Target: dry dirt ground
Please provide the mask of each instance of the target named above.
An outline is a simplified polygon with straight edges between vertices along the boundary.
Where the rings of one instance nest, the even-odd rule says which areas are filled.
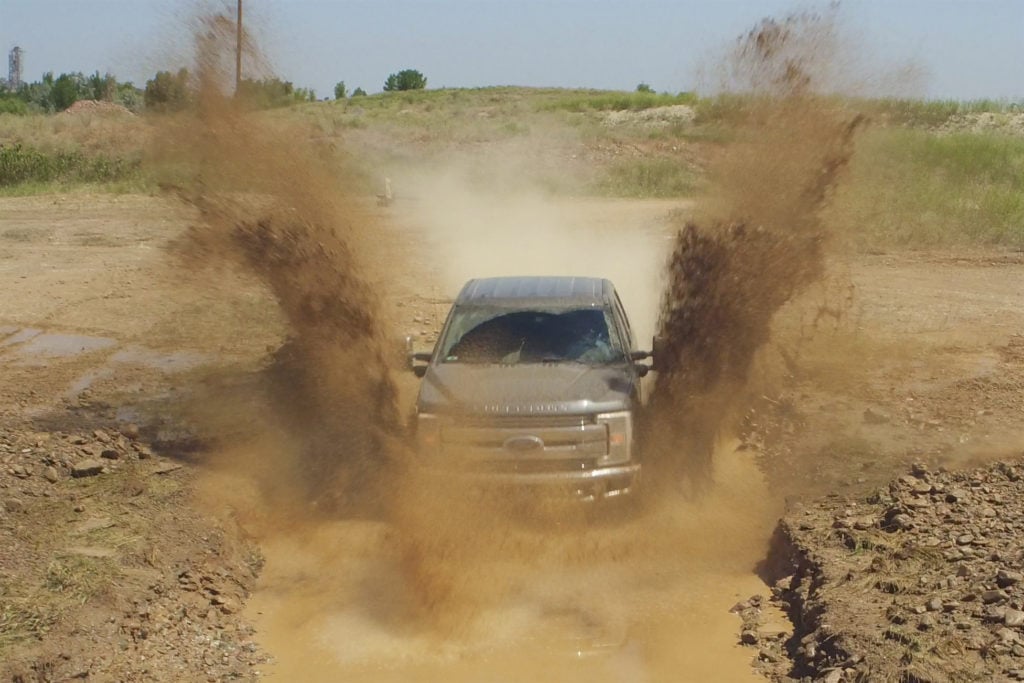
[[[834,641],[806,604],[824,604],[813,577],[845,567],[850,540],[858,562],[868,556],[858,533],[890,539],[924,526],[925,514],[908,497],[944,504],[953,487],[1019,500],[1020,490],[1002,469],[962,483],[936,471],[1020,456],[1024,426],[1024,256],[1004,253],[867,254],[834,264],[832,280],[784,310],[754,383],[763,390],[717,470],[717,495],[674,512],[692,517],[679,553],[705,557],[651,568],[635,606],[655,616],[610,619],[586,645],[522,644],[533,624],[562,619],[575,625],[541,634],[576,632],[595,626],[584,617],[602,610],[495,611],[490,638],[459,649],[401,632],[346,608],[345,599],[361,605],[358,584],[332,595],[331,611],[302,609],[323,600],[303,581],[318,570],[361,572],[383,529],[363,525],[357,535],[328,521],[304,535],[257,538],[226,502],[229,482],[206,475],[202,441],[189,423],[189,405],[207,382],[256,374],[285,331],[265,288],[238,273],[182,270],[167,249],[191,220],[187,210],[154,197],[65,195],[0,199],[0,680],[225,680],[273,675],[282,680],[500,680],[502,671],[554,680],[756,680],[755,659],[769,676],[853,677],[866,655],[851,645],[809,651],[789,626],[768,618],[770,593],[821,641]],[[516,234],[487,253],[423,201],[386,210],[392,219],[368,257],[392,327],[430,344],[458,280],[473,274],[579,268],[590,249],[601,251],[642,331],[653,329],[659,259],[669,233],[668,216],[681,202],[571,200],[543,210],[571,227],[558,235],[583,261],[530,257],[531,235]],[[929,592],[892,610],[835,610],[829,628],[861,628],[907,650],[916,634],[945,627],[970,600],[945,586],[933,611]],[[1012,630],[1020,602],[999,585],[995,563],[965,589],[976,592],[977,622]],[[974,653],[1013,657],[1018,644],[1006,635],[995,651],[979,630],[963,629]],[[987,548],[1004,543],[994,533],[976,529],[952,536],[951,546]],[[921,562],[893,581],[867,582],[893,603]],[[986,669],[983,660],[967,676],[981,681],[1016,670],[1006,663]],[[790,510],[769,564],[770,533],[787,500]],[[913,463],[924,466],[891,491],[887,483]],[[605,572],[591,586],[615,585],[615,572]],[[748,518],[728,510],[756,499]],[[912,518],[906,529],[890,529],[897,514]],[[400,378],[407,405],[415,382]],[[956,510],[936,510],[933,527]],[[937,611],[931,626],[912,621]],[[381,594],[397,588],[386,582],[372,589]],[[1004,596],[988,601],[984,591],[998,589]],[[966,533],[990,541],[960,543]],[[504,218],[536,217],[538,209]],[[818,549],[839,542],[830,555]]]

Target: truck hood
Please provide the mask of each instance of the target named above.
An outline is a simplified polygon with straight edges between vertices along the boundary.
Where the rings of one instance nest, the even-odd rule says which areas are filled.
[[[483,365],[448,363],[432,365],[428,368],[419,392],[418,411],[426,413],[465,413],[483,415],[528,415],[583,414],[629,410],[632,405],[634,375],[624,366],[590,366],[572,363],[503,365]]]

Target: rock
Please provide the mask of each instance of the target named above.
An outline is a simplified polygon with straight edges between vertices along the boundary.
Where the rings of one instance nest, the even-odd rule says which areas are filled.
[[[939,597],[935,597],[926,602],[925,608],[929,611],[938,611],[942,609],[943,605],[942,601]]]
[[[1020,639],[1013,630],[1004,627],[999,629],[995,632],[995,636],[1003,643],[1009,644],[1010,643],[1017,643]]]
[[[104,430],[98,429],[93,431],[93,435],[96,440],[105,443],[110,443],[110,436]]]
[[[22,512],[25,508],[24,502],[17,498],[9,498],[4,501],[4,507],[8,512],[15,513]]]
[[[928,475],[929,471],[928,467],[922,463],[914,463],[911,467],[911,473],[915,478],[922,479]]]
[[[945,498],[945,502],[950,503],[962,502],[966,499],[967,495],[963,490],[959,489],[950,489],[946,494]]]
[[[118,451],[114,449],[105,449],[101,451],[101,457],[105,459],[117,460],[121,457]]]
[[[43,476],[48,482],[54,483],[58,481],[59,475],[55,467],[49,466],[43,470]]]
[[[138,425],[131,423],[121,429],[122,434],[132,440],[138,439],[140,432]]]
[[[746,629],[741,632],[740,639],[740,643],[747,645],[754,645],[758,643],[758,636],[756,631],[750,629]],[[223,610],[224,605],[220,608]]]
[[[161,475],[170,473],[181,469],[182,465],[178,463],[173,463],[169,462],[167,463],[163,463],[157,466],[152,472],[154,474]]]
[[[1010,627],[1015,627],[1024,625],[1024,612],[1014,609],[1007,609],[1004,614],[1003,621],[1004,625]]]
[[[784,577],[775,582],[775,588],[781,591],[786,591],[791,590],[794,584],[795,578],[792,574],[788,576]]]
[[[1017,584],[1024,580],[1024,575],[1020,572],[1004,570],[999,570],[997,573],[997,584],[1002,588],[1006,588]]]
[[[843,676],[843,671],[840,669],[833,669],[821,679],[822,683],[841,683]]]
[[[1005,592],[1001,590],[987,590],[981,593],[981,599],[984,604],[992,604],[1004,601],[1008,598]]]
[[[219,601],[219,608],[222,613],[229,615],[237,612],[239,607],[236,601],[230,598],[222,597]],[[756,643],[756,634],[754,634],[755,639],[753,643],[747,643],[743,640],[743,636],[741,634],[741,641],[747,644],[752,644]]]
[[[881,526],[888,531],[899,531],[911,529],[914,525],[911,517],[904,513],[897,513],[883,518]]]
[[[104,470],[104,466],[101,462],[94,460],[84,460],[72,466],[71,471],[72,477],[79,478],[94,476],[101,474]]]

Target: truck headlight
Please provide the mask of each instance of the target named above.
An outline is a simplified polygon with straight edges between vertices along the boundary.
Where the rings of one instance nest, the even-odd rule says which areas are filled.
[[[424,454],[437,453],[440,449],[440,421],[436,415],[431,414],[417,413],[416,434],[416,441],[419,452]]]
[[[632,414],[628,411],[598,414],[596,418],[597,422],[606,426],[608,442],[607,456],[601,458],[602,464],[607,464],[627,462],[631,459],[632,433]]]

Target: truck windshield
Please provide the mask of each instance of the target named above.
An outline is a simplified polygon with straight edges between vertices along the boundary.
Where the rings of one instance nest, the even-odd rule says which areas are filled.
[[[625,361],[625,356],[609,312],[595,307],[527,310],[511,310],[507,308],[482,306],[458,306],[454,310],[441,343],[441,362],[488,364],[506,364],[560,362],[578,362],[588,364],[604,364]]]

